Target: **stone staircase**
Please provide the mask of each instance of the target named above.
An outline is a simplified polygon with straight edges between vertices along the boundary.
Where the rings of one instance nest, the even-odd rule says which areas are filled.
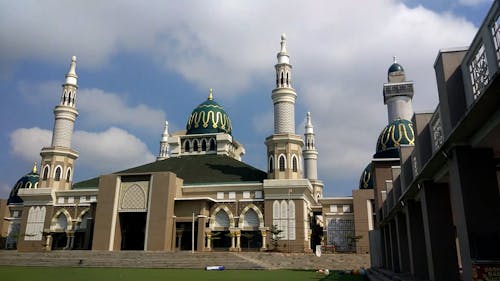
[[[220,265],[224,265],[226,269],[262,269],[263,267],[257,264],[252,263],[231,253],[201,253],[179,252],[175,253],[161,252],[127,251],[119,251],[115,252],[103,251],[57,251],[38,253],[22,253],[14,251],[0,251],[0,265],[33,266],[98,267],[123,267],[146,268],[185,268],[202,269],[207,266]]]
[[[180,268],[203,269],[207,266],[221,265],[228,269],[312,269],[327,268],[331,270],[346,270],[369,266],[369,256],[352,254],[325,254],[318,258],[311,254],[243,252],[238,253],[228,252],[173,252],[115,251],[57,251],[32,253],[0,250],[0,265],[15,266],[52,266],[75,267],[122,267],[145,268]]]

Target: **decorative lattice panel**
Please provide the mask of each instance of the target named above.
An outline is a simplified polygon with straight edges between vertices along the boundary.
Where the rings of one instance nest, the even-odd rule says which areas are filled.
[[[136,184],[135,184],[124,189],[123,194],[121,201],[120,208],[122,210],[145,210],[146,208],[146,194],[142,187]]]

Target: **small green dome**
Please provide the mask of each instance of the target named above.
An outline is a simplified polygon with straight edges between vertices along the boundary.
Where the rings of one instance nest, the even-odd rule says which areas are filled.
[[[388,70],[388,74],[395,72],[404,72],[404,70],[402,66],[398,63],[394,62],[396,63],[394,63],[390,66]]]
[[[213,100],[212,91],[207,100],[196,107],[192,112],[187,122],[186,126],[187,134],[203,134],[224,133],[231,134],[232,130],[232,126],[231,121],[229,117],[225,111],[223,107]]]
[[[404,119],[396,119],[390,123],[384,128],[379,136],[377,143],[376,149],[376,153],[373,158],[398,158],[400,157],[398,149],[400,145],[414,145],[414,131],[412,122]]]
[[[18,195],[18,190],[22,188],[38,188],[39,176],[37,172],[36,166],[36,162],[31,172],[27,174],[20,178],[14,186],[11,191],[8,199],[7,204],[16,204],[23,203],[23,201]]]
[[[373,180],[372,171],[373,173],[372,163],[369,163],[363,171],[360,178],[359,189],[373,189],[374,185],[373,184]]]

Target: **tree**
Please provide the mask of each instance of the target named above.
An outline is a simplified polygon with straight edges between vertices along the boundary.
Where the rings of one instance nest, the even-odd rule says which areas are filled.
[[[267,231],[272,234],[271,235],[270,240],[271,238],[271,246],[274,248],[271,250],[277,251],[279,242],[279,241],[284,237],[280,234],[284,231],[280,229],[279,230],[277,225],[272,225],[270,229]]]

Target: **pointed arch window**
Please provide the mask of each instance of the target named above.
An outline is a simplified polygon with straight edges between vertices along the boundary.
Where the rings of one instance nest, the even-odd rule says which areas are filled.
[[[210,139],[210,151],[215,151],[216,149],[216,144],[215,139],[211,138],[213,139]]]
[[[197,152],[199,147],[198,142],[198,140],[194,140],[193,143],[193,151],[196,152]]]
[[[70,182],[71,176],[71,168],[68,168],[66,175],[66,182]]]
[[[68,225],[67,220],[67,218],[65,214],[61,212],[58,216],[57,219],[55,226],[54,225],[55,230],[60,230],[65,231]]]
[[[227,228],[230,227],[230,223],[228,214],[223,210],[219,210],[215,216],[215,227],[223,227]]]
[[[42,235],[45,218],[46,212],[46,207],[35,207],[31,206],[29,210],[28,215],[24,239],[27,240],[42,240]]]
[[[269,164],[268,169],[269,173],[273,173],[274,171],[274,164],[273,157],[272,154],[269,158],[269,162],[268,166]]]
[[[297,172],[298,170],[298,164],[297,157],[294,155],[292,158],[292,166],[293,172]]]
[[[243,227],[249,227],[258,228],[259,226],[259,218],[257,214],[254,209],[248,209],[246,213],[245,211],[243,223]]]
[[[288,221],[287,219],[288,225],[288,239],[290,240],[294,240],[296,239],[296,235],[295,214],[295,204],[291,199],[288,203]]]
[[[48,179],[49,171],[49,166],[47,165],[46,167],[45,165],[42,176],[42,180],[46,180]]]
[[[207,143],[205,139],[202,140],[202,146],[201,144],[202,150],[202,151],[206,151],[207,149]]]
[[[279,160],[279,171],[285,171],[285,164],[286,160],[284,155],[280,155]]]
[[[184,148],[185,152],[189,152],[190,150],[190,145],[189,140],[185,140],[184,144]]]
[[[89,219],[93,218],[90,216],[90,212],[86,211],[88,212],[85,212],[85,213],[81,219],[81,221],[78,226],[78,229],[87,229],[88,225],[88,219]]]
[[[61,167],[57,167],[54,174],[54,179],[55,181],[59,181],[61,179],[61,175],[62,171]]]
[[[284,200],[282,200],[280,206],[280,219],[282,234],[284,238],[284,239],[288,239],[288,205],[286,201]]]

